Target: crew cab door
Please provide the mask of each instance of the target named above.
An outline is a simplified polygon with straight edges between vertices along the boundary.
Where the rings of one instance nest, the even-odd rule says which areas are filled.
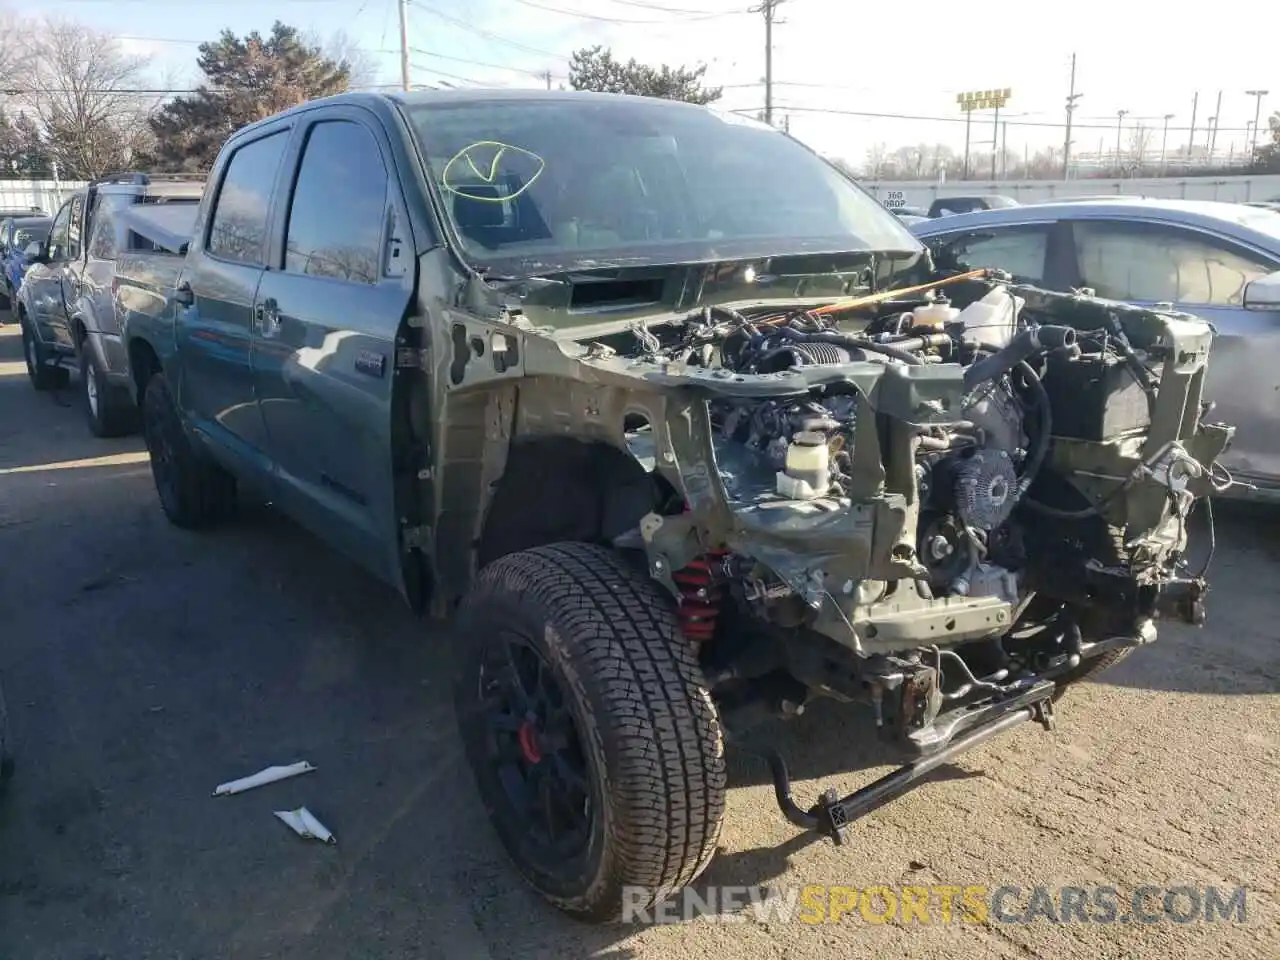
[[[82,200],[78,194],[59,209],[52,224],[49,240],[46,246],[47,262],[33,262],[29,267],[23,282],[23,298],[29,318],[35,326],[40,340],[48,344],[57,343],[67,347],[71,347],[71,339],[66,324],[65,309],[63,305],[63,273],[68,261],[69,230],[74,206]]]
[[[277,502],[284,510],[358,562],[394,581],[398,577],[390,428],[396,333],[414,294],[404,202],[392,152],[378,120],[361,108],[318,110],[299,136],[301,145],[279,200],[278,254],[262,278],[255,301],[254,379],[277,476]]]
[[[193,428],[207,439],[210,452],[238,472],[265,480],[271,471],[261,414],[256,401],[251,363],[255,296],[266,265],[271,205],[291,131],[286,125],[237,144],[220,164],[209,184],[212,200],[180,278],[177,295],[188,302],[177,310],[175,325],[179,404]]]

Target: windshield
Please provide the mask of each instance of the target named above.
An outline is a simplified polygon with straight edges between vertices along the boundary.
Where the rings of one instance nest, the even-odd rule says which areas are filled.
[[[661,99],[567,98],[411,105],[406,108],[454,227],[470,259],[480,262],[516,260],[534,264],[616,261],[655,263],[814,252],[919,251],[921,247],[892,214],[829,164],[775,128],[716,111]]]

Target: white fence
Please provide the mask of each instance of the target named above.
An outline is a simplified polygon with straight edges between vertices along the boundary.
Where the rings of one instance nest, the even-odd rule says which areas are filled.
[[[1280,197],[1280,175],[1264,176],[1159,178],[1110,180],[1084,179],[1061,181],[1011,180],[997,181],[953,181],[941,183],[926,181],[860,181],[885,206],[917,206],[926,208],[938,197],[989,195],[1003,195],[1023,203],[1030,203],[1087,196],[1116,195],[1240,202],[1248,200],[1268,200]]]
[[[84,182],[79,181],[27,180],[0,180],[0,210],[37,209],[50,216],[77,190],[85,186]]]

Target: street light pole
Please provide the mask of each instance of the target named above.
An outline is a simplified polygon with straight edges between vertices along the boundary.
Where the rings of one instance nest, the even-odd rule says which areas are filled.
[[[1116,142],[1115,161],[1118,172],[1120,165],[1121,138],[1122,128],[1122,121],[1129,111],[1125,110],[1117,110],[1117,133]]]
[[[1174,114],[1166,114],[1163,118],[1164,123],[1160,161],[1161,176],[1165,175],[1167,171],[1166,163],[1167,149],[1167,142],[1169,122],[1174,116]]]
[[[1254,154],[1257,148],[1257,142],[1259,130],[1261,99],[1270,92],[1266,90],[1248,90],[1245,95],[1255,97],[1255,114],[1253,125],[1252,140],[1250,144],[1250,153],[1251,163]]]
[[[1072,53],[1071,66],[1070,89],[1066,101],[1066,129],[1064,143],[1062,180],[1069,180],[1072,126],[1073,113],[1076,108],[1076,101],[1083,95],[1076,92],[1075,86],[1076,64],[1076,54]]]

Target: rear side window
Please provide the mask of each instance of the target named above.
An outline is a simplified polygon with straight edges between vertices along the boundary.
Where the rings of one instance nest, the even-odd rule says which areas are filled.
[[[1102,221],[1077,221],[1072,226],[1082,284],[1095,290],[1100,297],[1122,301],[1187,303],[1223,306],[1241,306],[1244,285],[1272,271],[1271,265],[1230,249],[1211,238],[1186,229],[1163,225]]]
[[[366,127],[354,121],[321,121],[312,128],[307,139],[290,208],[286,238],[285,271],[370,284],[375,283],[379,277],[389,179],[376,139]]]
[[[256,265],[264,264],[270,201],[283,154],[288,141],[288,130],[282,130],[236,148],[228,164],[211,218],[207,247],[209,253],[221,259]]]

